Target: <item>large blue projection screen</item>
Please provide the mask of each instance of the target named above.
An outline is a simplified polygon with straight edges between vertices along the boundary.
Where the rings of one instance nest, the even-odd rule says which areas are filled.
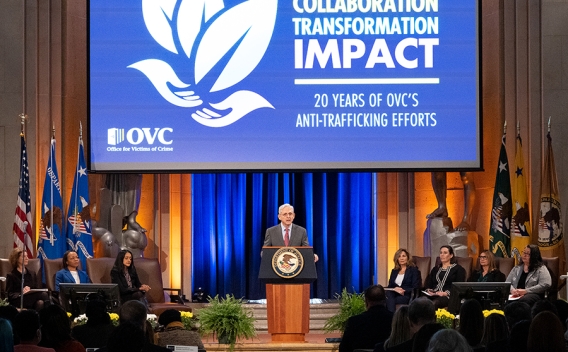
[[[478,2],[473,0],[193,0],[91,0],[89,5],[90,169],[95,172],[132,171],[289,170],[472,169],[481,168],[478,44]]]

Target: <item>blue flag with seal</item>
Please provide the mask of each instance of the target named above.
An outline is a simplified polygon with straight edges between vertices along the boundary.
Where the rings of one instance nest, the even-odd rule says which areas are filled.
[[[74,179],[73,187],[67,214],[67,226],[66,235],[69,248],[77,252],[83,268],[86,268],[86,258],[92,257],[93,253],[92,234],[88,185],[88,177],[86,171],[86,165],[84,155],[82,133],[79,138],[79,143],[78,162]]]
[[[37,256],[40,260],[42,268],[44,259],[50,259],[61,258],[67,249],[67,244],[64,236],[63,221],[63,206],[61,194],[60,183],[55,156],[55,150],[56,140],[52,137],[51,142],[50,154],[47,165],[41,207],[41,212],[40,231],[38,245]],[[42,269],[42,280],[45,284],[45,278]]]

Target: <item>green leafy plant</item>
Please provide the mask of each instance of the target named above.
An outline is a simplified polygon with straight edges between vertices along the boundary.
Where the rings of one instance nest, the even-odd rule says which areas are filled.
[[[256,336],[256,330],[254,326],[255,319],[253,317],[252,311],[245,309],[241,299],[237,299],[232,295],[227,294],[224,299],[217,296],[208,298],[209,305],[201,309],[197,313],[201,334],[216,334],[220,343],[226,343],[230,345],[230,351],[234,350],[236,339],[251,338]]]
[[[346,288],[343,288],[341,295],[337,294],[335,295],[339,302],[340,308],[338,313],[327,320],[323,328],[326,333],[338,331],[344,333],[347,321],[350,317],[363,313],[366,310],[364,297],[364,293],[351,293],[347,292]]]

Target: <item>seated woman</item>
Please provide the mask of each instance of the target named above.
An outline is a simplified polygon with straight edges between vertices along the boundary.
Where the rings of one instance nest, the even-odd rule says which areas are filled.
[[[388,287],[393,289],[393,291],[386,291],[387,301],[387,307],[391,312],[395,312],[396,306],[398,304],[408,304],[413,290],[420,287],[421,283],[421,274],[420,272],[413,262],[410,254],[406,249],[402,249],[397,250],[393,259],[395,267],[391,272]]]
[[[439,266],[436,266],[431,270],[430,277],[427,287],[428,298],[432,300],[436,308],[446,308],[449,302],[450,290],[453,282],[464,282],[466,279],[466,272],[464,268],[455,262],[453,249],[450,245],[441,246],[439,254],[441,262]]]
[[[62,258],[63,265],[63,269],[59,270],[56,274],[55,283],[55,291],[59,291],[59,285],[62,283],[90,283],[91,281],[88,276],[86,272],[77,269],[78,268],[80,261],[76,252],[68,250],[64,254]]]
[[[22,293],[23,295],[23,308],[41,310],[44,306],[44,302],[48,301],[49,297],[47,292],[43,292],[31,291],[34,289],[40,289],[37,283],[37,276],[35,272],[31,272],[26,268],[23,276],[24,280],[22,292],[22,273],[26,265],[28,265],[28,255],[20,248],[15,248],[11,253],[9,257],[9,261],[13,269],[6,277],[6,290],[8,294],[8,299],[10,304],[20,308]]]
[[[492,252],[488,250],[484,250],[479,256],[478,268],[474,270],[469,281],[474,282],[505,282],[505,275],[500,271],[496,267],[495,262],[495,258]]]
[[[544,298],[545,291],[550,287],[552,282],[550,274],[543,262],[538,245],[530,244],[523,249],[521,258],[522,263],[514,267],[511,271],[506,280],[507,282],[511,282],[511,298],[516,299],[522,302],[525,302],[531,306],[539,300]]]
[[[113,267],[111,270],[111,282],[118,284],[122,303],[131,300],[139,300],[145,303],[145,293],[151,289],[147,284],[141,284],[136,271],[132,254],[129,250],[122,250],[118,254]]]

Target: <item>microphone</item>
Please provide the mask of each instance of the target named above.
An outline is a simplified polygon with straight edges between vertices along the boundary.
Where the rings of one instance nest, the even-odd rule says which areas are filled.
[[[24,284],[25,264],[25,255],[27,254],[26,241],[26,240],[28,221],[24,221],[24,231],[23,242],[22,263],[22,267],[21,288],[21,296],[20,309],[23,309],[24,291],[23,293],[24,288]]]

